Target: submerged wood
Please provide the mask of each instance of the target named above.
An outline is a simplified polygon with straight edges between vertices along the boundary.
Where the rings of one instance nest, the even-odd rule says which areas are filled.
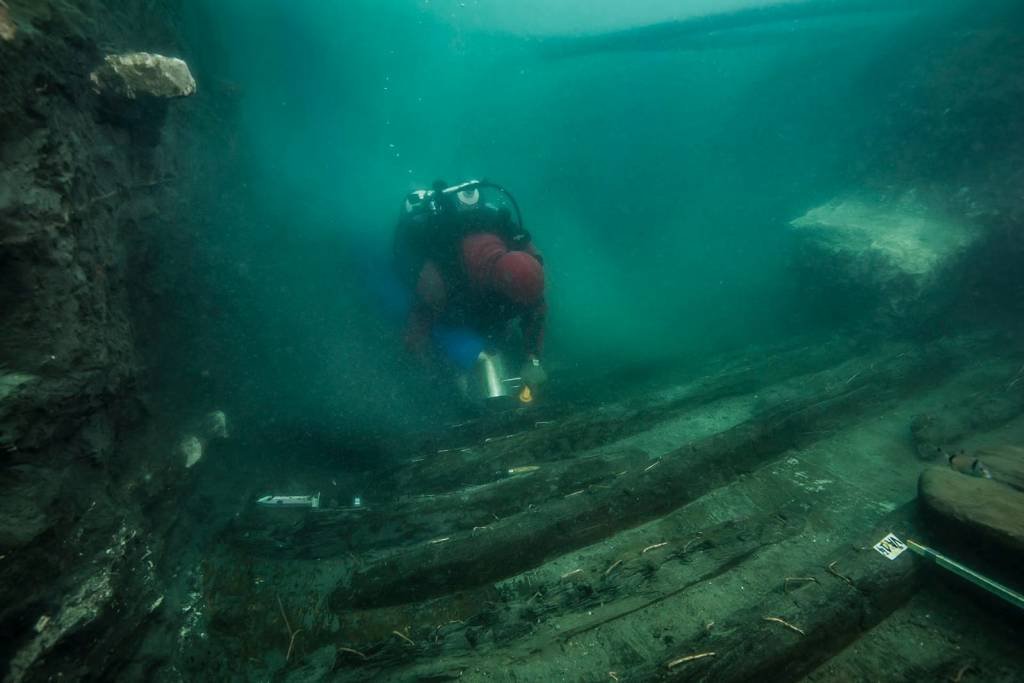
[[[1007,374],[1005,381],[986,391],[974,393],[959,401],[945,406],[940,410],[916,416],[911,426],[911,433],[919,456],[926,460],[934,460],[943,457],[943,450],[957,451],[952,445],[971,434],[993,429],[1024,413],[1024,365],[1019,369]]]
[[[550,463],[536,470],[445,493],[404,497],[385,504],[356,511],[351,509],[303,511],[290,519],[278,517],[279,510],[252,509],[235,521],[225,537],[227,541],[249,553],[277,558],[318,559],[334,557],[398,545],[423,542],[462,531],[477,534],[491,531],[495,521],[522,511],[542,492],[551,497],[559,497],[584,487],[607,485],[622,471],[640,467],[650,461],[645,453],[636,449],[623,449],[592,457]]]
[[[832,566],[839,568],[849,583],[838,578],[825,567],[808,567],[805,574],[818,579],[791,591],[776,590],[757,606],[735,612],[709,630],[675,645],[662,663],[646,663],[624,673],[623,680],[713,681],[719,683],[759,680],[797,680],[836,653],[903,604],[918,589],[921,560],[908,550],[892,561],[872,549],[873,545],[892,531],[902,539],[915,536],[919,525],[915,503],[908,503],[887,516],[854,544],[844,543],[836,551]],[[670,667],[671,663],[691,652],[716,651],[717,657]],[[803,633],[782,627],[776,620],[765,620],[766,615],[797,625]]]
[[[656,557],[642,554],[643,537],[634,538],[631,547],[598,548],[570,571],[544,571],[518,576],[475,598],[480,611],[462,616],[457,621],[434,625],[428,615],[448,613],[444,606],[467,603],[466,593],[445,596],[416,606],[420,621],[411,625],[418,647],[398,650],[390,646],[387,627],[377,625],[377,637],[354,645],[362,652],[374,653],[360,660],[347,659],[345,669],[375,669],[378,675],[405,680],[432,680],[438,671],[458,670],[470,655],[476,659],[505,656],[510,652],[533,652],[550,638],[536,636],[575,615],[573,628],[558,628],[557,642],[563,645],[593,631],[640,618],[648,610],[701,587],[757,556],[767,548],[793,538],[805,529],[801,503],[792,501],[745,518],[710,525],[695,532],[689,542],[672,544]],[[406,619],[408,613],[400,608],[386,608],[377,612],[346,612],[340,616],[342,630],[356,632],[355,624]],[[651,534],[670,532],[671,522],[646,531]]]
[[[881,410],[888,401],[922,383],[936,381],[953,366],[951,353],[942,350],[930,352],[904,347],[876,360],[858,359],[809,378],[806,387],[793,390],[792,396],[779,396],[775,405],[757,417],[708,438],[684,445],[664,458],[657,468],[627,472],[607,488],[592,488],[583,494],[551,500],[537,509],[494,522],[488,534],[459,533],[442,545],[419,544],[375,559],[357,570],[333,591],[330,602],[333,610],[401,604],[501,579],[538,565],[552,557],[595,542],[614,533],[662,515],[762,465],[788,448],[814,439],[806,436],[859,413]]]
[[[919,478],[919,500],[939,528],[966,541],[992,547],[993,554],[1003,559],[1006,565],[1017,567],[1024,557],[1024,493],[997,480],[964,475],[946,467],[936,466],[925,470]]]
[[[459,480],[461,486],[492,481],[495,469],[575,458],[581,452],[600,447],[653,428],[669,420],[722,399],[756,393],[764,388],[800,375],[824,370],[849,358],[853,352],[849,340],[833,339],[817,345],[778,349],[768,359],[729,365],[675,392],[577,410],[566,414],[556,413],[555,425],[532,431],[533,419],[520,416],[499,421],[493,425],[503,427],[504,431],[490,432],[481,431],[488,422],[471,423],[456,430],[459,435],[440,452],[402,469],[395,474],[392,489],[441,493],[451,489],[452,480]],[[483,443],[487,437],[514,433],[516,437]],[[452,444],[472,448],[451,448]],[[607,380],[613,384],[617,378],[611,377]]]
[[[612,483],[622,472],[651,465],[648,454],[634,447],[609,448],[604,445],[646,430],[720,400],[766,391],[766,387],[835,365],[841,359],[850,358],[850,340],[835,339],[810,347],[778,348],[770,360],[733,362],[684,388],[580,412],[534,429],[535,415],[499,416],[494,420],[472,421],[455,427],[446,438],[457,444],[478,444],[473,447],[435,449],[437,442],[420,443],[428,455],[399,469],[380,489],[403,491],[400,498],[371,505],[358,512],[324,509],[282,518],[264,509],[251,509],[233,522],[223,539],[251,553],[279,558],[321,559],[420,542],[461,531],[491,532],[493,522],[563,495]],[[514,438],[481,443],[487,433],[499,434],[516,433]],[[538,468],[519,476],[509,476],[509,470],[526,466]],[[579,452],[595,449],[582,458]]]

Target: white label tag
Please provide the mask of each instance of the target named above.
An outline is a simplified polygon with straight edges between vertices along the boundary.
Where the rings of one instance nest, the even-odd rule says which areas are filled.
[[[906,550],[907,546],[891,532],[887,536],[874,545],[874,549],[889,560],[893,560]]]

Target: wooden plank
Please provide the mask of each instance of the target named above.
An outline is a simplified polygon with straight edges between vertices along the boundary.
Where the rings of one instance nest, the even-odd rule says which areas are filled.
[[[549,558],[592,543],[614,533],[662,515],[758,467],[780,453],[839,420],[849,420],[860,412],[882,409],[887,401],[919,383],[935,381],[952,365],[947,354],[908,349],[873,362],[868,369],[859,363],[855,374],[848,363],[818,375],[805,387],[756,418],[700,441],[682,446],[654,467],[626,473],[609,488],[595,489],[546,503],[539,509],[495,522],[487,535],[455,534],[441,543],[426,543],[384,556],[357,570],[331,593],[330,605],[335,610],[409,602],[487,583],[535,567]]]
[[[796,680],[833,655],[905,602],[918,588],[922,562],[908,550],[890,561],[871,547],[891,531],[902,539],[915,536],[920,525],[915,503],[908,503],[887,516],[853,544],[846,543],[835,550],[835,559],[825,566],[807,567],[800,575],[815,578],[789,591],[779,588],[766,595],[763,602],[755,607],[736,612],[707,632],[674,646],[665,660],[659,663],[645,663],[626,672],[619,679],[626,681],[703,681],[721,683],[757,680],[788,681]]]

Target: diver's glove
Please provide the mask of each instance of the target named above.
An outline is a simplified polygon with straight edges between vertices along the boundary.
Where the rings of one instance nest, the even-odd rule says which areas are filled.
[[[531,355],[523,365],[520,374],[523,383],[532,388],[540,387],[547,379],[547,375],[540,361],[537,357]]]

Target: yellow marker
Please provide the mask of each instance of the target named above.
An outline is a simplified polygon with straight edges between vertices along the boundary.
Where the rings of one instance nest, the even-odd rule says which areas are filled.
[[[532,402],[533,398],[532,393],[529,386],[524,386],[519,394],[519,398],[520,402],[524,403],[528,403]]]

